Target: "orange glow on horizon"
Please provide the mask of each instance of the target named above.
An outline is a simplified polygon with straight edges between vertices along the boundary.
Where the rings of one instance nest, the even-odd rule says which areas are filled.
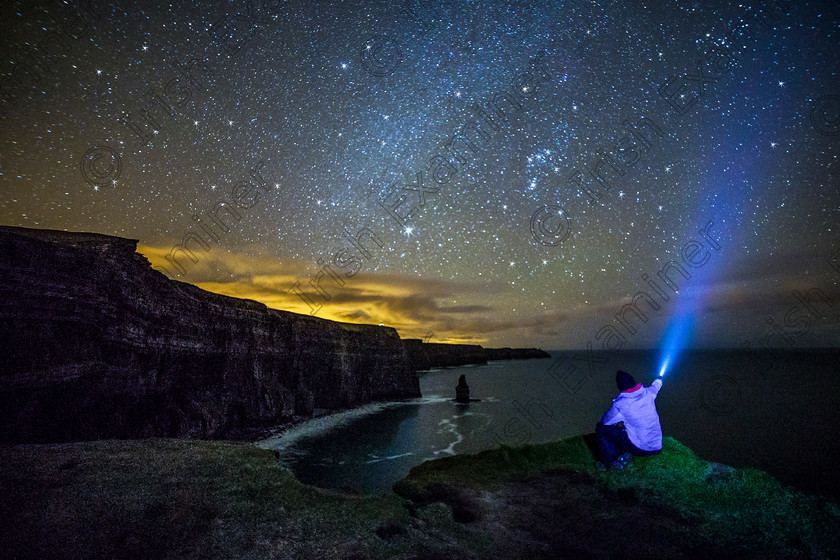
[[[488,338],[457,330],[443,328],[439,314],[433,314],[422,306],[433,304],[418,295],[417,279],[396,278],[386,274],[360,274],[333,295],[329,301],[320,300],[321,307],[314,314],[311,307],[288,289],[295,283],[309,274],[311,266],[307,263],[284,262],[276,258],[247,257],[226,252],[209,259],[199,252],[195,263],[186,255],[179,255],[179,261],[189,267],[184,278],[170,273],[175,268],[166,260],[167,250],[140,244],[137,251],[149,260],[152,266],[172,279],[192,284],[206,291],[235,298],[257,301],[272,309],[291,312],[343,323],[384,325],[395,329],[401,338],[417,338],[436,343],[469,344],[486,345]],[[218,281],[226,273],[230,281]]]

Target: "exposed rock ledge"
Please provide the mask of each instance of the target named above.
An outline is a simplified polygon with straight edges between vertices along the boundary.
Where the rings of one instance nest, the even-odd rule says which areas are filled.
[[[260,303],[214,294],[168,278],[151,268],[147,260],[135,251],[137,241],[105,235],[0,227],[0,354],[4,359],[0,379],[0,442],[49,442],[107,438],[129,438],[154,436],[225,437],[311,415],[315,409],[341,409],[378,400],[420,397],[418,378],[394,329],[368,325],[350,325],[268,308]]]

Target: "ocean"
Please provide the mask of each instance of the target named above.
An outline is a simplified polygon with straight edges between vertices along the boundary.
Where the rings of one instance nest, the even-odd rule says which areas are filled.
[[[307,421],[257,443],[263,447],[279,450],[281,460],[303,482],[321,487],[365,494],[389,492],[393,484],[425,460],[510,445],[547,442],[591,432],[618,392],[615,385],[615,369],[625,369],[647,386],[658,375],[658,355],[655,351],[585,352],[551,352],[552,359],[500,361],[480,365],[420,372],[421,399],[375,404]],[[656,402],[664,434],[680,440],[702,458],[740,467],[753,467],[769,472],[783,483],[810,492],[840,499],[840,484],[835,470],[840,460],[837,413],[840,390],[840,350],[780,351],[776,353],[733,350],[692,350],[680,354],[666,375]],[[477,402],[455,404],[455,386],[463,373]]]

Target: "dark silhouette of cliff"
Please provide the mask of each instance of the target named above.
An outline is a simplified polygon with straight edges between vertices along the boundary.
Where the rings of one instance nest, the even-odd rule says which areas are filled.
[[[525,359],[544,358],[550,358],[549,353],[537,348],[513,348],[505,347],[503,348],[485,348],[484,350],[488,361],[497,360]]]
[[[529,348],[484,348],[479,345],[451,344],[441,343],[425,343],[418,339],[405,339],[404,342],[409,361],[417,371],[427,370],[433,368],[460,366],[474,364],[485,364],[491,360],[527,359],[532,358],[550,358],[549,354],[541,349]]]
[[[271,309],[257,302],[214,294],[168,278],[151,268],[147,260],[135,251],[137,241],[105,235],[0,227],[0,412],[0,442],[50,442],[92,439],[179,436],[207,438],[243,436],[245,432],[312,415],[319,409],[341,409],[376,401],[420,396],[418,378],[394,329],[370,325],[352,325]]]
[[[405,339],[404,343],[409,361],[417,371],[441,367],[461,366],[471,364],[485,364],[487,360],[484,350],[481,346],[477,345],[434,343],[424,343],[419,339]]]

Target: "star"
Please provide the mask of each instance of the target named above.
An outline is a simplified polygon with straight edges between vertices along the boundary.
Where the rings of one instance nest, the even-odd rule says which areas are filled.
[[[1,223],[130,235],[156,247],[158,265],[190,231],[225,251],[195,251],[199,261],[177,259],[196,280],[211,270],[228,282],[224,260],[263,244],[259,252],[293,264],[301,287],[284,300],[306,314],[319,305],[321,319],[340,319],[353,292],[375,290],[386,302],[393,274],[412,277],[408,293],[449,277],[452,296],[467,276],[481,281],[457,305],[476,306],[475,325],[497,313],[518,311],[507,333],[466,333],[443,316],[424,325],[404,316],[387,316],[408,334],[440,331],[435,338],[457,340],[481,336],[491,345],[530,345],[527,312],[544,312],[547,329],[535,334],[533,345],[575,346],[595,334],[555,328],[566,305],[579,310],[581,324],[596,325],[594,315],[613,301],[614,277],[633,272],[626,290],[644,286],[629,259],[649,251],[665,259],[713,219],[708,238],[730,240],[732,256],[742,250],[762,259],[790,244],[830,253],[824,242],[838,231],[830,181],[838,165],[828,149],[833,132],[834,96],[799,63],[815,60],[815,75],[830,73],[832,25],[810,30],[809,6],[788,15],[737,1],[726,13],[756,35],[724,34],[720,14],[681,2],[663,14],[651,2],[634,14],[633,66],[614,65],[614,51],[629,39],[611,14],[600,14],[565,34],[579,48],[571,57],[548,31],[560,23],[554,14],[512,2],[498,2],[512,18],[500,25],[491,13],[477,12],[466,22],[445,22],[444,14],[420,10],[435,21],[397,23],[445,26],[436,57],[415,60],[418,48],[432,38],[386,36],[376,13],[357,15],[347,2],[307,6],[291,16],[320,31],[318,57],[281,29],[266,36],[229,27],[203,47],[194,40],[222,30],[197,2],[186,2],[178,19],[167,9],[147,11],[143,28],[122,37],[130,50],[124,61],[101,48],[48,68],[40,87],[19,83],[27,70],[10,66],[10,91],[17,107],[36,119],[28,133],[0,140],[0,153],[26,161],[0,169],[0,185],[10,192]],[[350,264],[363,280],[346,277],[347,289],[334,282],[309,284],[325,255],[349,255],[351,237],[373,256]],[[773,95],[763,80],[788,88],[778,73],[792,76],[801,129],[756,117],[756,113],[790,94]],[[758,234],[762,213],[789,211],[798,221],[788,238]],[[204,93],[166,85],[195,62],[192,72]],[[631,345],[655,344],[660,325],[641,326]],[[236,64],[223,55],[219,42],[254,49]],[[519,79],[543,50],[548,74]],[[447,27],[462,24],[486,40],[454,39]],[[738,344],[709,325],[696,339]],[[737,57],[745,68],[765,69],[752,81],[730,68]],[[777,273],[783,282],[799,273],[786,255]],[[252,283],[242,295],[271,298],[269,291]],[[695,89],[714,83],[720,89],[705,102]],[[241,213],[227,197],[238,195],[254,209]],[[349,316],[375,325],[386,318],[358,312]],[[751,148],[764,165],[746,165],[741,155]],[[749,324],[742,337],[762,337],[763,326]],[[15,17],[28,28],[40,29],[23,11]],[[693,139],[688,123],[703,127],[703,141]],[[537,34],[511,33],[513,20]],[[118,155],[92,151],[102,141]],[[86,102],[99,96],[93,121]],[[748,187],[726,195],[729,181]],[[89,203],[113,205],[97,215]],[[702,103],[680,116],[694,96]],[[275,265],[253,258],[248,268]],[[711,262],[725,267],[723,249]],[[782,178],[785,169],[796,169],[796,179]],[[153,63],[159,73],[135,72]],[[69,124],[59,143],[48,141]],[[672,25],[681,12],[691,20]],[[434,251],[410,251],[428,243]],[[258,189],[238,192],[245,182]],[[130,52],[139,42],[141,58]],[[685,285],[702,287],[693,277]]]

